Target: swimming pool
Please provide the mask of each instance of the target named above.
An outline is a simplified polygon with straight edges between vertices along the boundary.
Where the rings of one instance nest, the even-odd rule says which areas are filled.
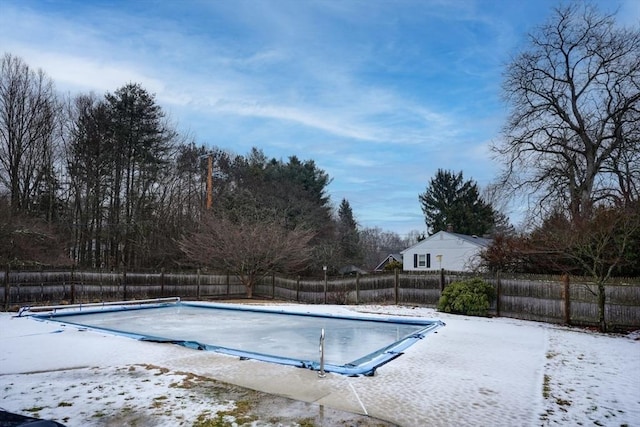
[[[59,312],[43,314],[32,314],[34,318],[51,320],[84,328],[97,329],[142,340],[178,344],[195,349],[213,351],[248,359],[253,359],[349,375],[373,375],[378,367],[400,356],[408,347],[445,324],[441,321],[409,318],[387,318],[326,315],[221,304],[211,304],[187,302],[148,304],[130,307],[118,306],[85,309],[81,312]],[[320,361],[320,337],[324,330],[324,350],[322,367]]]

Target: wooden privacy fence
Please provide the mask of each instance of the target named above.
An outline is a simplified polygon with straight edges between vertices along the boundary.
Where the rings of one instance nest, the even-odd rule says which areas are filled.
[[[532,278],[494,278],[484,279],[496,286],[499,294],[495,305],[496,315],[530,320],[586,326],[597,326],[598,312],[597,285],[584,278],[572,277],[568,279],[562,277]],[[637,278],[634,283],[618,283],[605,286],[606,303],[605,308],[605,320],[610,328],[630,329],[640,327],[640,285]]]
[[[240,298],[245,297],[245,288],[236,277],[224,274],[182,273],[83,272],[79,271],[48,271],[26,272],[5,270],[0,295],[5,311],[26,305],[78,303],[154,298],[173,296],[189,299]],[[394,273],[308,279],[272,276],[264,278],[254,287],[253,296],[312,304],[411,304],[435,307],[444,288],[453,282],[465,279],[470,275],[442,271],[428,274],[397,271]],[[584,278],[571,277],[570,281],[558,276],[542,277],[483,277],[496,288],[497,298],[491,310],[494,315],[537,321],[587,326],[598,326],[597,287]],[[605,319],[610,328],[640,328],[640,279],[636,278],[607,285],[605,289],[606,299]]]
[[[68,304],[108,301],[154,298],[169,296],[179,296],[185,298],[203,299],[228,296],[244,296],[245,287],[234,277],[227,275],[191,274],[151,273],[56,271],[23,272],[17,271],[4,271],[4,285],[0,293],[4,303],[5,311],[12,307],[23,305],[34,305],[46,303]]]

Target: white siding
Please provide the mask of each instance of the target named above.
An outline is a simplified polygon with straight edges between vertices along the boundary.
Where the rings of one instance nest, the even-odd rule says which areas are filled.
[[[408,271],[431,271],[443,269],[454,271],[465,271],[470,269],[470,266],[484,247],[480,244],[476,244],[454,234],[442,231],[433,235],[402,252],[403,256],[403,270]],[[420,265],[420,259],[427,260],[426,265]]]

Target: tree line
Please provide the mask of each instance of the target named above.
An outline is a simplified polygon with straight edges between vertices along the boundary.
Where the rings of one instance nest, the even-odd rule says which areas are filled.
[[[62,265],[109,269],[174,268],[204,266],[229,270],[236,257],[257,258],[263,244],[269,251],[261,256],[285,258],[286,263],[265,259],[270,269],[291,270],[310,273],[320,271],[326,266],[335,274],[342,265],[352,263],[373,268],[384,254],[399,251],[410,243],[394,233],[359,228],[348,201],[343,199],[337,212],[326,190],[332,179],[311,160],[302,160],[294,155],[285,160],[269,158],[256,147],[243,156],[221,148],[201,145],[178,132],[152,94],[134,82],[101,96],[87,93],[65,98],[56,93],[53,81],[41,70],[34,70],[19,57],[7,53],[1,58],[0,81],[0,254],[2,263]],[[203,232],[214,233],[213,226],[218,226],[218,237],[227,241],[217,256],[213,252],[214,244],[197,250],[188,247]],[[240,238],[253,229],[252,239]],[[206,199],[214,201],[209,207]]]

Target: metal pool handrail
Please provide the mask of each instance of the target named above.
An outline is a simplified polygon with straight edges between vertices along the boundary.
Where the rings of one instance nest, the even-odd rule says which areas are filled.
[[[324,378],[326,375],[324,367],[324,363],[325,337],[325,329],[323,328],[321,329],[320,342],[320,368],[318,374],[319,378]]]
[[[61,305],[41,306],[34,307],[30,306],[24,306],[20,308],[17,317],[21,317],[27,313],[43,312],[50,311],[54,314],[57,310],[78,308],[80,311],[84,308],[115,306],[119,305],[121,306],[138,305],[152,303],[169,302],[173,302],[177,303],[181,301],[180,297],[164,297],[166,298],[161,298],[137,300],[109,302],[93,303]]]

